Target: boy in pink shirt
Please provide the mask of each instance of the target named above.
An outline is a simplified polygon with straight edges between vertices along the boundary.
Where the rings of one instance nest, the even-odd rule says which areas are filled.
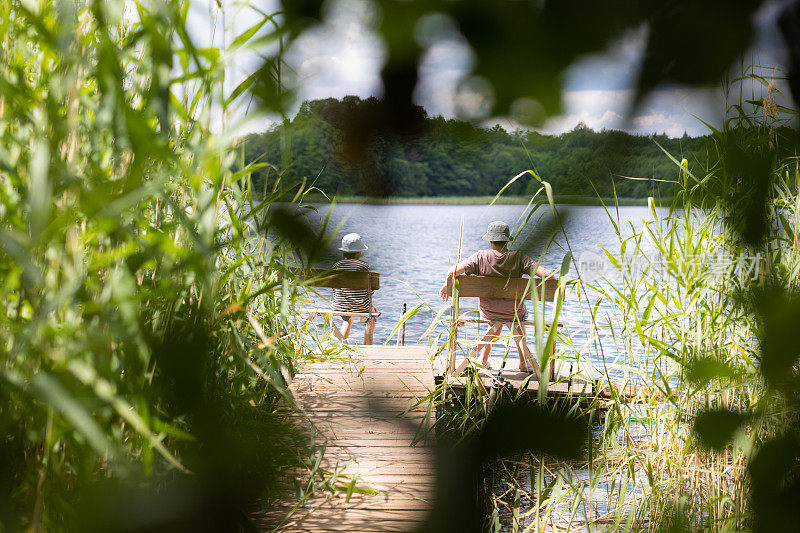
[[[482,240],[490,242],[490,248],[477,252],[449,270],[446,279],[453,275],[475,275],[505,277],[521,277],[534,271],[537,276],[544,278],[552,276],[552,272],[534,262],[531,258],[516,250],[508,250],[507,246],[511,238],[508,224],[500,221],[491,222]],[[480,317],[491,322],[489,329],[471,355],[482,352],[482,365],[487,366],[492,344],[498,337],[505,323],[511,331],[519,353],[519,367],[521,371],[534,371],[540,376],[540,370],[537,362],[529,350],[525,338],[525,327],[520,323],[527,319],[527,310],[524,302],[511,299],[503,299],[481,298],[479,302]],[[439,291],[443,301],[448,301],[447,280]]]

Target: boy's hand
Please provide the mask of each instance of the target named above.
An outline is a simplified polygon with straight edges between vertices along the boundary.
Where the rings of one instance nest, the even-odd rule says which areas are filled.
[[[449,295],[447,293],[447,283],[444,283],[440,290],[440,296],[443,302],[445,302],[449,299]]]

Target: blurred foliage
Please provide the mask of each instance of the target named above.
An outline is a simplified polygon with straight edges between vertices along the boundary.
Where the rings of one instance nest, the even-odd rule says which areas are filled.
[[[288,253],[294,255],[291,238],[262,239],[286,218],[269,212],[281,189],[268,189],[257,202],[237,185],[251,169],[231,170],[236,151],[212,131],[212,112],[228,113],[220,91],[226,70],[218,49],[200,47],[189,39],[186,2],[129,2],[121,0],[40,1],[0,4],[0,338],[0,530],[194,530],[217,531],[245,528],[254,505],[280,495],[307,463],[302,436],[277,409],[292,402],[286,384],[306,350],[289,312],[294,298],[288,271],[277,281]]]
[[[477,57],[474,75],[488,80],[495,100],[494,115],[509,115],[513,105],[520,97],[537,101],[549,117],[561,112],[562,73],[579,57],[601,51],[627,32],[644,26],[648,28],[645,56],[639,73],[635,101],[639,102],[658,85],[672,81],[693,86],[716,83],[753,41],[753,15],[764,2],[739,0],[734,2],[718,0],[695,2],[685,0],[642,3],[631,0],[616,0],[599,4],[590,0],[567,0],[495,2],[487,0],[467,0],[456,2],[441,0],[421,0],[404,2],[377,0],[369,3],[367,8],[378,12],[378,30],[387,45],[389,56],[382,72],[386,93],[382,101],[385,112],[383,124],[389,127],[408,121],[400,119],[414,107],[411,103],[423,47],[413,38],[420,29],[420,22],[432,14],[440,14],[450,19]],[[286,3],[287,33],[290,41],[323,19],[325,2],[321,0]],[[428,41],[446,36],[433,34]]]
[[[277,153],[264,150],[250,166],[235,166],[237,153],[226,134],[215,135],[215,115],[225,126],[230,104],[240,95],[252,94],[263,108],[284,112],[292,94],[281,79],[282,57],[267,56],[262,67],[225,95],[226,54],[282,37],[280,50],[320,19],[322,1],[287,2],[282,25],[263,12],[253,27],[231,40],[230,50],[199,46],[189,38],[188,3],[178,0],[143,2],[116,0],[16,0],[0,4],[0,337],[0,526],[6,530],[215,530],[247,528],[251,506],[278,496],[305,462],[302,437],[278,409],[293,404],[286,385],[306,349],[291,317],[293,276],[281,266],[291,257],[312,261],[327,242],[290,209],[272,205],[285,198]],[[664,376],[652,376],[675,406],[668,416],[672,440],[645,458],[652,499],[636,511],[653,527],[753,528],[768,531],[796,527],[800,454],[798,344],[792,327],[798,315],[798,179],[796,146],[776,118],[768,80],[753,77],[767,87],[766,97],[733,106],[731,119],[710,138],[716,151],[701,177],[679,162],[684,201],[674,209],[713,208],[698,233],[689,210],[678,214],[666,234],[653,223],[647,230],[669,262],[677,294],[665,298],[666,287],[651,287],[646,312],[660,315],[649,324],[632,298],[623,313],[633,332],[703,385],[686,389],[679,404]],[[381,196],[403,190],[390,176],[416,176],[420,168],[376,173],[383,157],[396,166],[420,161],[408,151],[427,124],[477,144],[494,135],[499,149],[509,145],[507,133],[428,119],[411,103],[422,47],[411,38],[420,19],[433,11],[451,17],[477,56],[476,72],[491,84],[498,113],[509,111],[520,98],[532,98],[550,115],[560,110],[560,73],[581,55],[599,50],[628,30],[648,25],[648,43],[637,89],[637,103],[662,81],[696,85],[716,81],[752,39],[752,15],[763,2],[615,2],[613,8],[591,2],[386,1],[380,2],[381,32],[389,49],[383,99],[341,113],[333,135],[341,154],[323,163],[356,165],[353,190]],[[481,455],[467,465],[478,467],[499,454],[528,450],[570,455],[582,446],[585,423],[538,407],[535,412],[499,411],[485,423],[494,439],[521,417],[535,420],[552,437],[540,442],[532,427],[519,427],[509,440],[477,441]],[[739,256],[758,253],[763,274],[753,285],[728,277],[708,287],[691,264],[699,251],[720,248]],[[709,451],[686,473],[677,444],[690,442],[689,418]],[[592,133],[581,129],[570,134],[571,149],[592,165]],[[448,175],[456,187],[480,182],[461,169],[430,167],[427,175]],[[797,35],[797,8],[786,11],[781,24],[786,36]],[[618,404],[606,419],[608,435],[626,426]],[[274,178],[249,186],[248,175],[267,164]],[[797,44],[788,40],[790,57],[798,64]],[[279,162],[291,165],[284,139]],[[268,22],[275,27],[267,37],[257,33]],[[796,71],[787,80],[798,97]],[[313,176],[325,169],[314,159]],[[503,164],[517,165],[519,152]],[[255,238],[273,232],[272,242]]]
[[[762,78],[749,66],[741,77],[731,80],[726,118],[720,129],[711,128],[707,166],[699,168],[668,154],[680,172],[680,191],[670,209],[659,212],[652,204],[650,219],[642,222],[642,229],[626,233],[618,214],[608,213],[620,237],[620,252],[606,250],[623,280],[603,292],[623,319],[619,326],[610,326],[624,347],[626,374],[638,383],[642,405],[633,410],[614,403],[608,413],[599,467],[617,484],[637,486],[632,496],[620,489],[614,513],[618,521],[645,521],[651,531],[731,530],[794,531],[797,525],[800,412],[798,321],[800,317],[800,248],[798,238],[800,169],[796,155],[800,148],[796,132],[786,126],[798,116],[775,86],[775,80]],[[629,428],[640,424],[650,434],[646,442],[637,442]],[[640,265],[639,271],[624,273],[625,265]],[[744,95],[742,88],[752,85],[752,95]],[[644,497],[634,496],[640,485]],[[605,368],[621,367],[619,360]],[[640,343],[643,352],[631,348]]]
[[[569,413],[560,412],[553,397],[546,398],[550,416],[528,412],[519,416],[484,417],[488,404],[483,380],[468,378],[464,400],[436,421],[451,429],[459,443],[443,452],[437,516],[455,515],[455,509],[468,509],[451,530],[477,530],[476,519],[488,530],[598,529],[636,531],[796,531],[800,484],[800,345],[796,323],[800,320],[800,222],[798,136],[788,125],[797,116],[771,80],[755,74],[752,66],[729,86],[726,120],[705,139],[709,158],[703,163],[678,159],[661,145],[678,178],[676,199],[665,209],[650,201],[648,216],[640,221],[627,220],[613,204],[606,212],[619,240],[619,250],[605,249],[612,276],[609,283],[576,283],[567,300],[591,309],[596,338],[575,344],[568,334],[559,337],[559,360],[578,363],[593,353],[602,363],[601,382],[613,383],[609,402],[595,397],[586,414],[601,406],[602,414],[590,421],[590,443],[568,429]],[[451,524],[431,518],[431,531]],[[567,400],[574,412],[582,411],[576,402]],[[544,235],[551,225],[542,217]],[[503,442],[483,441],[488,434]],[[753,94],[742,97],[742,84]]]
[[[466,532],[488,531],[487,520],[494,506],[493,489],[491,470],[497,461],[517,457],[546,457],[550,460],[576,460],[586,453],[591,416],[576,410],[566,403],[540,403],[533,399],[514,399],[503,394],[487,414],[482,397],[474,397],[475,405],[468,399],[450,399],[455,405],[440,409],[437,415],[437,467],[437,499],[429,518],[418,531],[425,532],[455,531]]]
[[[472,73],[463,80],[458,94],[477,96],[489,104],[479,113],[459,105],[464,99],[456,95],[454,104],[467,116],[478,119],[490,116],[508,116],[532,126],[561,113],[564,72],[578,59],[606,49],[631,32],[646,29],[643,59],[638,71],[630,116],[654,89],[667,84],[698,86],[717,84],[754,41],[754,15],[767,1],[667,0],[648,2],[621,0],[600,3],[590,0],[527,0],[500,2],[489,0],[416,0],[400,2],[393,0],[374,0],[361,3],[361,9],[371,13],[375,31],[382,37],[389,54],[381,72],[384,92],[371,115],[348,115],[349,127],[343,129],[344,151],[366,158],[364,139],[387,133],[402,135],[423,133],[426,125],[413,101],[413,94],[418,82],[418,70],[429,45],[455,36],[467,44],[476,62]],[[284,35],[287,46],[324,21],[331,2],[308,0],[285,3]],[[796,100],[800,94],[800,50],[797,45],[800,12],[796,2],[782,13],[780,47],[784,48],[793,66],[788,80]],[[285,111],[284,106],[266,106],[273,111]]]

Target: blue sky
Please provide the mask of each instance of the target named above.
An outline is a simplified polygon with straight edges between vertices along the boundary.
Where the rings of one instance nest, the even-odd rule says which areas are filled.
[[[580,59],[564,73],[563,114],[548,119],[539,130],[550,134],[572,130],[580,121],[594,129],[622,129],[641,134],[664,133],[674,136],[704,134],[708,131],[699,118],[716,125],[720,123],[724,106],[721,88],[689,89],[681,87],[662,87],[652,93],[635,115],[626,119],[638,68],[647,35],[647,28],[643,26],[628,33],[609,45],[603,52]],[[285,56],[296,76],[298,101],[352,95],[363,97],[380,96],[383,90],[380,71],[386,57],[386,48],[375,29],[380,16],[372,0],[329,0],[326,4],[324,22],[308,30],[295,41]],[[457,109],[478,114],[491,96],[479,82],[467,85],[475,90],[459,91],[459,85],[470,77],[474,62],[471,50],[452,23],[443,16],[432,15],[419,25],[415,37],[426,50],[419,72],[420,80],[415,92],[415,101],[426,109],[429,115],[457,116]],[[756,64],[766,66],[758,73],[770,77],[774,66],[779,77],[786,62],[781,50],[776,20],[784,1],[775,0],[768,3],[756,14],[755,21],[758,32],[753,48],[747,55]],[[220,32],[210,28],[222,26],[218,15],[213,8],[213,0],[196,0],[192,15],[197,39],[208,41],[212,32],[218,42]],[[242,32],[254,20],[247,4],[232,2],[226,9],[226,23],[231,34]],[[231,87],[246,76],[254,64],[253,56],[240,55],[234,62],[229,77]],[[487,125],[497,123],[513,131],[519,125],[506,117],[489,116],[482,119]],[[280,10],[279,0],[263,0],[258,6],[267,13]],[[246,130],[264,129],[266,117],[253,117]],[[788,93],[779,80],[778,87]]]

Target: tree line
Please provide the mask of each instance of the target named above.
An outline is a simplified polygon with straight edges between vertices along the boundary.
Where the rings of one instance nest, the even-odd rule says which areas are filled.
[[[328,195],[385,197],[464,196],[494,195],[514,176],[529,168],[551,183],[555,192],[561,195],[594,195],[638,198],[654,195],[671,196],[678,170],[665,151],[679,161],[685,157],[691,166],[705,165],[708,137],[671,138],[663,134],[650,136],[636,135],[614,130],[594,131],[582,124],[558,136],[523,130],[509,132],[499,126],[484,128],[464,121],[427,116],[422,108],[416,109],[424,122],[423,135],[381,134],[365,138],[354,131],[352,117],[369,117],[378,112],[378,100],[349,96],[339,100],[331,98],[304,102],[295,117],[262,133],[249,135],[240,143],[242,163],[272,163],[255,169],[251,176],[254,193],[270,187],[279,176],[283,185],[311,184]],[[531,194],[540,186],[533,178],[519,179],[505,191],[511,195]]]

